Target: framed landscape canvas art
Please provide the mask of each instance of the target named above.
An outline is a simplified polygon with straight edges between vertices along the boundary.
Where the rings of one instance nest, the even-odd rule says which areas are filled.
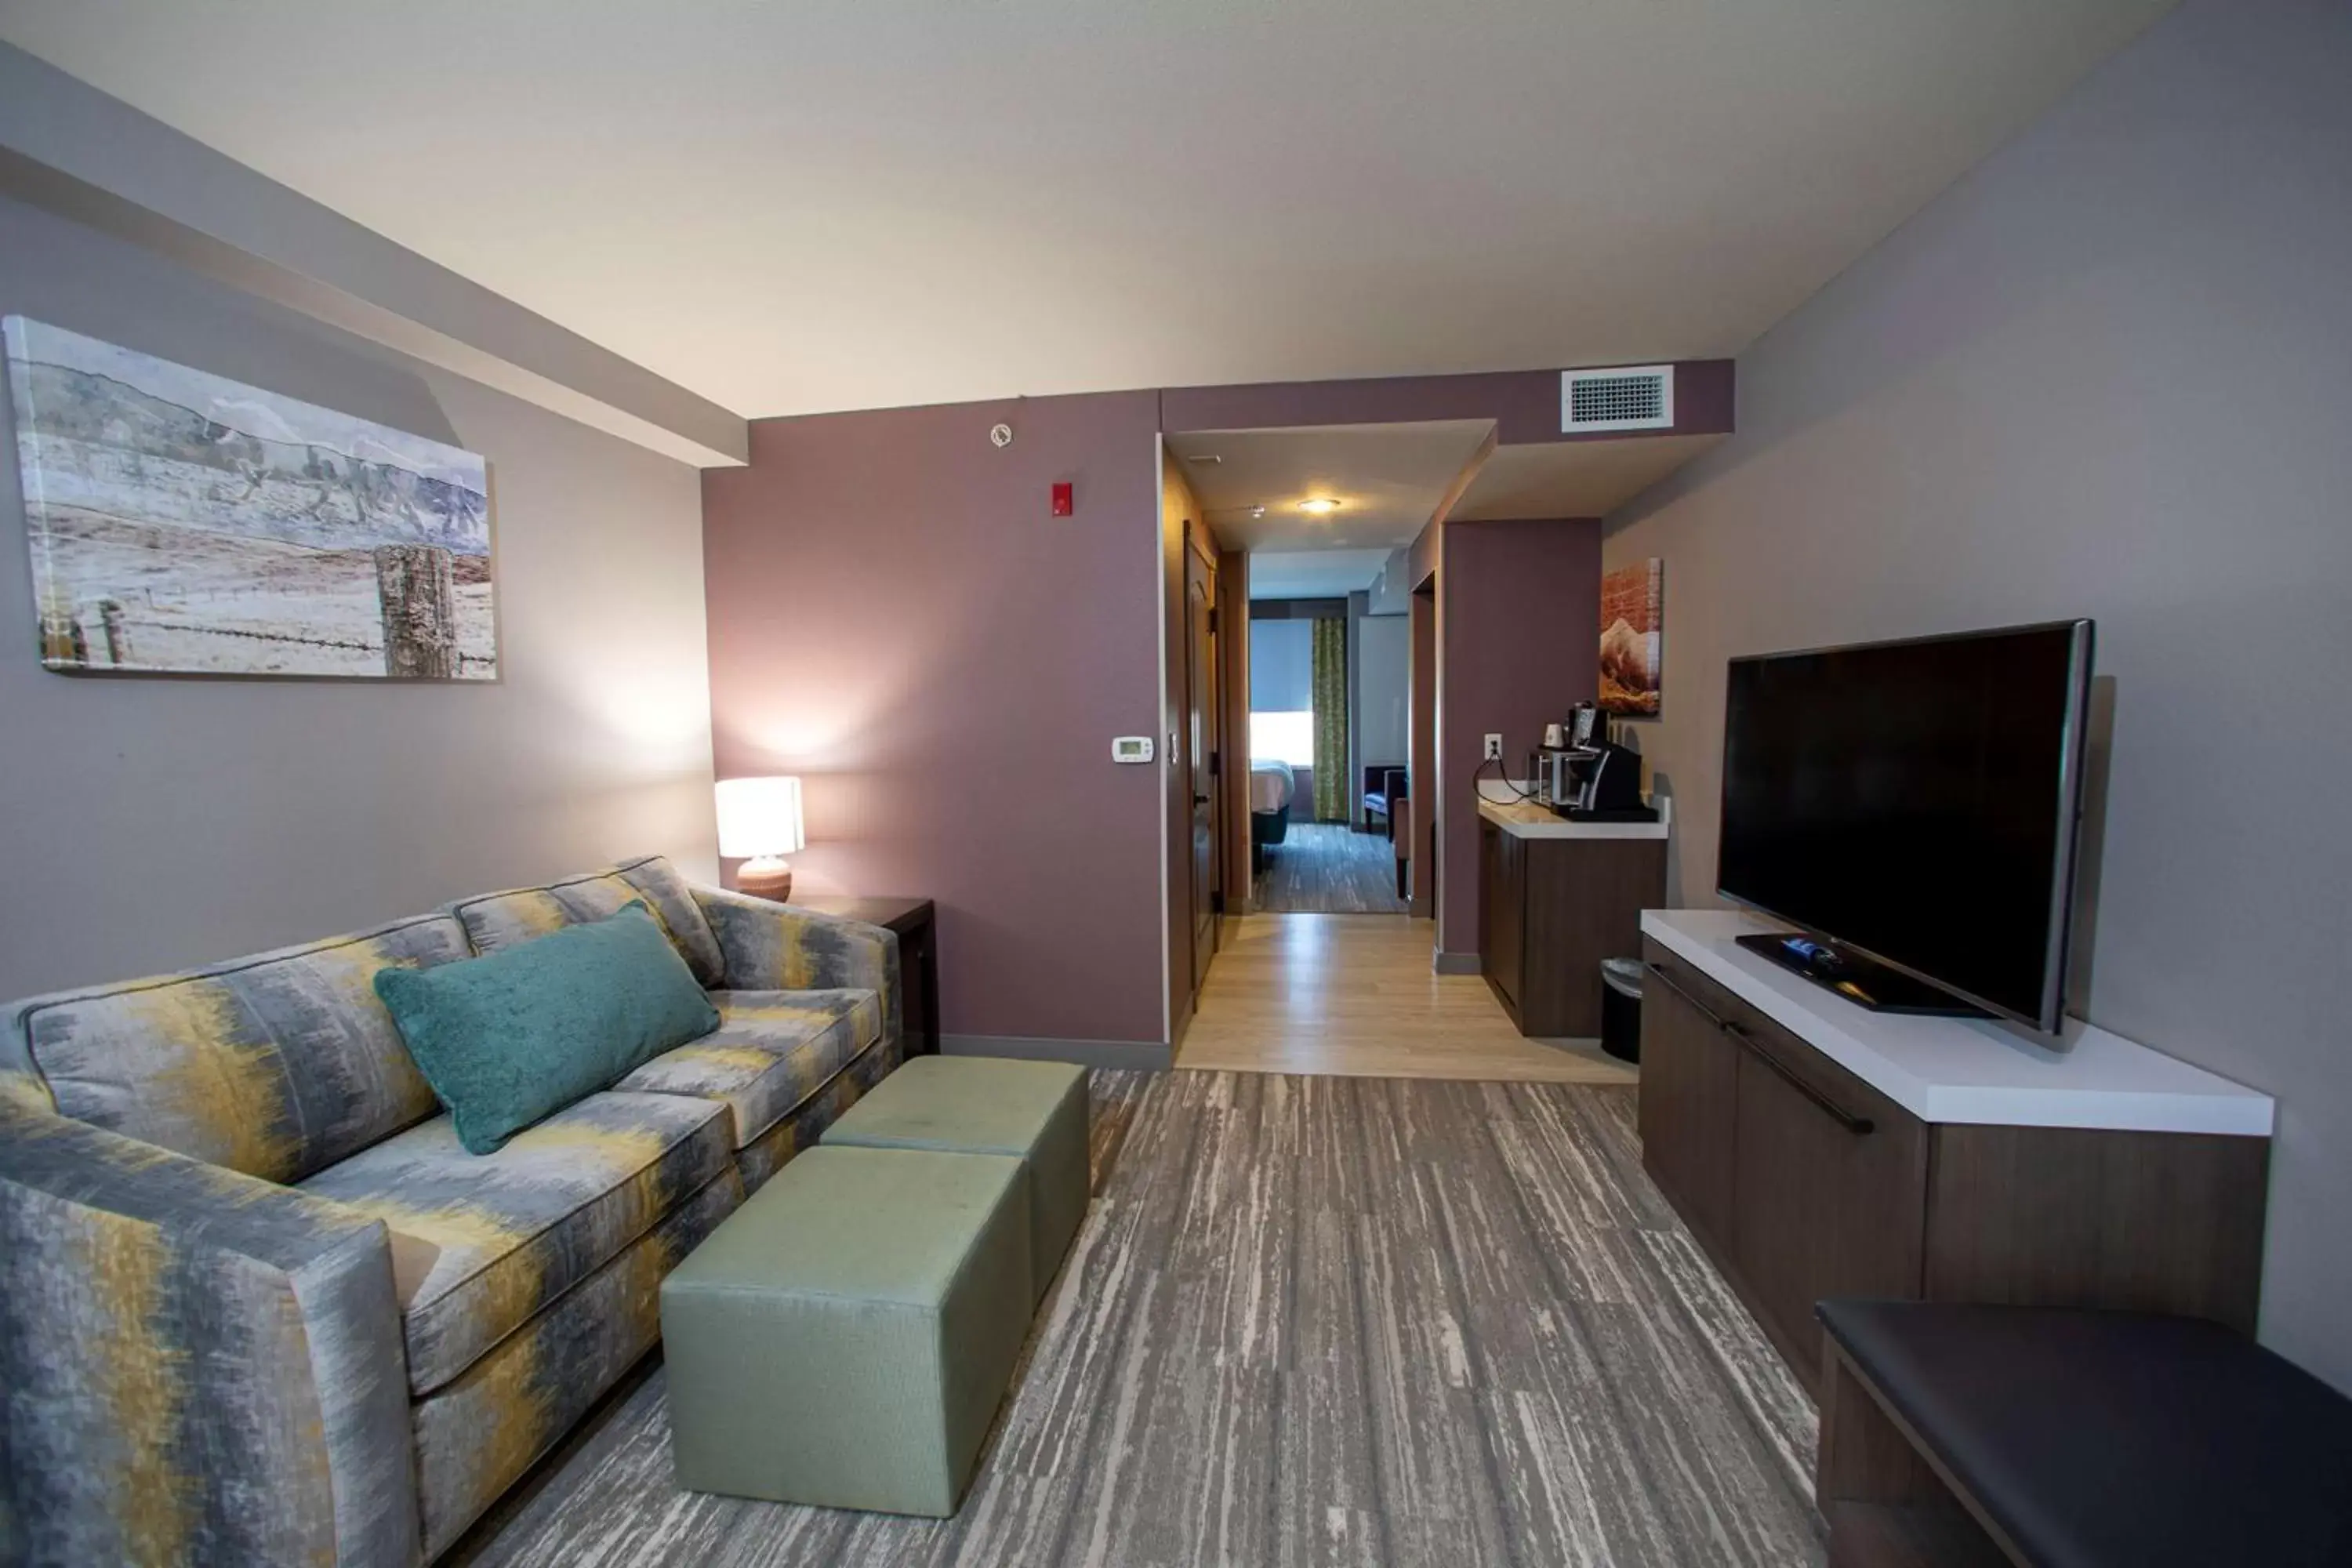
[[[1662,631],[1662,559],[1652,558],[1605,574],[1601,579],[1599,707],[1610,713],[1625,716],[1655,716],[1661,711]]]
[[[484,680],[499,678],[488,465],[470,452],[14,315],[2,321],[44,665],[59,671]]]

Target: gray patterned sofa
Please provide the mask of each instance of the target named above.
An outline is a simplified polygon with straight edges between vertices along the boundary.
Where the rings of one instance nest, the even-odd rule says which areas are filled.
[[[61,993],[8,1005],[0,1058],[0,1563],[418,1563],[441,1553],[656,1342],[660,1279],[744,1198],[899,1060],[898,940],[884,930],[690,885],[656,858],[540,888],[488,895],[377,929],[182,974]],[[459,960],[614,910],[644,899],[718,1006],[722,1026],[517,1135],[493,1155],[466,1153],[372,989],[378,969]]]

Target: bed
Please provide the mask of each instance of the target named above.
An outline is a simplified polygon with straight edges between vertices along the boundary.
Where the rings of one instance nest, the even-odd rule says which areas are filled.
[[[1267,849],[1285,841],[1289,808],[1296,791],[1296,778],[1289,764],[1281,761],[1254,759],[1251,765],[1250,792],[1252,864],[1253,875],[1264,869]]]

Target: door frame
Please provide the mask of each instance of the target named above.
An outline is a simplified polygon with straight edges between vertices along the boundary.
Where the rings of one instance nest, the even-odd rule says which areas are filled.
[[[1255,894],[1250,858],[1249,655],[1249,569],[1246,552],[1221,548],[1217,563],[1221,723],[1224,750],[1220,778],[1221,887],[1225,893],[1220,945],[1229,934],[1223,927],[1250,910]]]
[[[1201,524],[1188,517],[1182,524],[1181,582],[1185,688],[1183,772],[1192,803],[1182,850],[1192,896],[1186,903],[1190,920],[1191,993],[1195,1001],[1221,944],[1221,912],[1224,904],[1223,806],[1219,783],[1227,764],[1223,723],[1220,608],[1217,556]],[[1206,886],[1202,886],[1201,815],[1207,814]],[[1193,611],[1195,585],[1202,591],[1203,614],[1196,620]],[[1207,647],[1199,647],[1196,639],[1206,637]]]
[[[1407,911],[1411,918],[1434,920],[1437,912],[1436,837],[1437,600],[1435,574],[1412,590],[1409,607],[1411,640],[1410,665],[1409,794],[1412,828],[1409,858],[1410,894]]]

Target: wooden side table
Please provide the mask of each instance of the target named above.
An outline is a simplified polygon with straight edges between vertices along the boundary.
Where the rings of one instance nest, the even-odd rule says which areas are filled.
[[[934,902],[927,899],[841,896],[814,896],[791,900],[794,906],[889,929],[900,938],[901,981],[906,994],[907,1016],[902,1030],[906,1055],[936,1054],[940,1047],[940,1016]]]

